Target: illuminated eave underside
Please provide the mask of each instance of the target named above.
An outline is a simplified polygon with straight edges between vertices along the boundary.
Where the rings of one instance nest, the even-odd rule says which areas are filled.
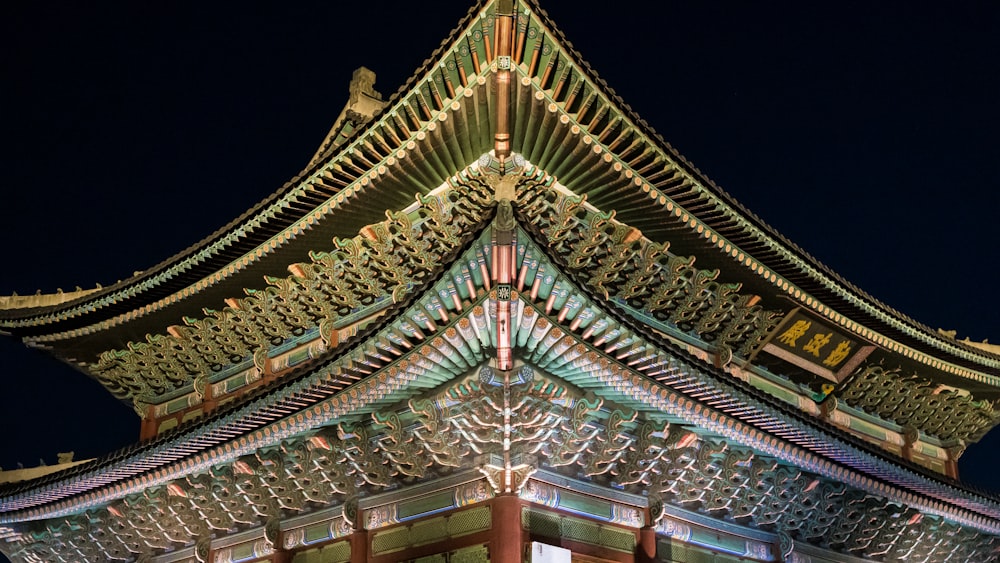
[[[415,366],[419,355],[426,361],[439,354],[424,346],[373,366],[371,356],[362,352],[401,322],[413,322],[427,311],[424,299],[462,278],[461,268],[470,253],[481,253],[490,240],[481,236],[462,247],[465,256],[455,259],[427,286],[399,305],[375,327],[370,328],[323,360],[248,403],[212,417],[198,425],[133,450],[121,452],[88,468],[9,490],[2,502],[4,523],[64,515],[112,501],[122,496],[235,458],[317,426],[381,408],[448,381],[455,374],[452,370],[431,368],[407,374],[391,368],[405,361]],[[574,289],[594,307],[628,327],[652,347],[661,351],[668,364],[653,362],[640,371],[629,367],[572,329],[571,319],[546,319],[603,359],[611,369],[592,371],[592,360],[559,374],[580,386],[591,388],[644,411],[665,413],[821,475],[990,533],[1000,533],[1000,503],[961,488],[955,484],[927,476],[898,460],[890,461],[837,430],[784,405],[703,362],[689,356],[688,352],[648,331],[614,309],[604,309],[599,298],[586,292],[580,283]],[[474,307],[456,308],[449,306],[436,330],[421,339],[433,347],[446,330],[476,312]],[[356,378],[343,375],[374,370],[379,374],[352,385],[350,393],[343,386]],[[532,250],[558,266],[560,257],[547,254],[543,241],[534,240]],[[535,299],[523,303],[544,312],[549,296],[540,293]],[[643,372],[669,366],[662,378],[648,378]]]

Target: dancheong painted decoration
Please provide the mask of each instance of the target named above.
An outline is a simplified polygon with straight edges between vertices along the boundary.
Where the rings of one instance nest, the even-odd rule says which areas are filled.
[[[0,483],[0,550],[15,562],[131,561],[149,563],[472,561],[989,561],[1000,555],[1000,500],[959,483],[955,460],[998,422],[1000,354],[938,333],[879,303],[794,247],[693,168],[607,88],[532,1],[493,0],[475,6],[406,86],[386,99],[373,89],[374,73],[358,69],[344,111],[303,173],[245,216],[171,259],[114,286],[67,294],[0,298],[0,330],[77,366],[134,409],[141,418],[141,443],[93,461],[58,466],[56,473]]]

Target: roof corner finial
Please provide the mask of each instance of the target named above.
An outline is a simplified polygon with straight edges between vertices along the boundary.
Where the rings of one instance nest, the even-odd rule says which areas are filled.
[[[354,71],[349,86],[349,100],[348,105],[352,106],[356,104],[365,96],[377,100],[381,100],[382,98],[380,93],[373,88],[376,81],[376,74],[371,70],[366,67],[362,66]]]
[[[953,340],[957,339],[957,330],[945,330],[941,328],[937,328],[937,333],[941,336]]]

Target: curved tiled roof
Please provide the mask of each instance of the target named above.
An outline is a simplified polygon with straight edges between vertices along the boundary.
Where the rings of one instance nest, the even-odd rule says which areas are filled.
[[[490,2],[476,6],[433,55],[370,122],[354,131],[332,131],[340,144],[296,178],[226,227],[140,276],[96,293],[56,305],[0,311],[0,325],[26,340],[68,350],[104,342],[93,336],[129,323],[161,338],[169,325],[155,327],[175,301],[196,301],[201,292],[232,290],[219,281],[246,275],[261,262],[291,266],[292,276],[266,283],[302,282],[304,294],[313,279],[291,250],[315,250],[319,240],[356,232],[382,248],[399,242],[376,232],[372,224],[387,210],[391,219],[422,213],[405,203],[412,192],[466,213],[463,233],[424,256],[419,274],[408,279],[390,259],[385,262],[392,305],[369,318],[358,334],[208,416],[88,464],[29,482],[0,486],[0,526],[63,517],[85,510],[106,510],[116,501],[235,460],[315,428],[358,418],[434,389],[499,356],[499,336],[490,341],[489,315],[499,308],[500,287],[492,287],[489,269],[510,266],[530,279],[503,285],[519,315],[509,346],[527,357],[548,337],[565,347],[540,352],[533,359],[551,361],[553,374],[591,393],[746,446],[759,454],[872,495],[992,535],[1000,535],[1000,500],[871,445],[840,427],[782,401],[732,374],[730,359],[748,360],[774,326],[768,323],[798,304],[896,355],[988,387],[1000,387],[1000,355],[951,341],[880,303],[829,270],[740,205],[682,157],[613,94],[534,4],[524,11],[515,46],[512,95],[519,110],[511,124],[513,159],[473,161],[492,146],[490,112],[502,106],[485,78],[492,73]],[[738,325],[725,338],[705,328],[664,330],[633,315],[627,304],[611,297],[597,273],[613,261],[586,263],[595,239],[583,240],[579,265],[557,250],[559,229],[521,209],[515,209],[513,225],[486,232],[496,198],[527,206],[555,201],[566,223],[586,218],[598,231],[613,222],[627,256],[650,249],[668,261],[667,244],[709,267],[727,266],[722,284],[743,310],[738,322],[729,310],[710,320]],[[549,190],[530,202],[501,194],[515,191],[513,171]],[[113,375],[141,380],[122,396],[147,401],[145,373],[129,364]],[[157,399],[195,387],[200,367],[190,369]],[[501,233],[513,239],[510,264],[493,257]],[[596,319],[615,328],[607,341],[585,324]],[[128,341],[96,350],[128,355],[136,342]],[[316,269],[334,280],[343,272],[317,258]],[[565,203],[569,192],[585,197],[593,209],[577,212],[584,198]],[[274,337],[249,354],[273,352]],[[692,301],[715,292],[686,288]],[[526,315],[544,321],[545,331],[523,321]],[[230,305],[228,312],[247,310],[249,300]],[[530,269],[524,264],[529,255],[546,265]],[[405,238],[420,235],[405,219]],[[189,323],[209,325],[210,311]],[[337,249],[362,245],[337,238]],[[337,315],[302,320],[321,325]],[[364,260],[395,255],[373,250]],[[248,362],[244,350],[224,356]],[[576,364],[566,358],[571,352],[584,359]],[[753,308],[760,297],[770,309]],[[712,281],[717,273],[694,272]]]
[[[962,369],[1000,375],[1000,357],[988,351],[949,339],[876,300],[829,269],[750,212],[684,158],[626,105],[583,60],[543,12],[534,5],[525,12],[529,21],[525,29],[538,31],[534,45],[544,43],[552,49],[547,64],[557,63],[559,78],[548,72],[524,48],[518,69],[533,86],[522,94],[536,97],[534,105],[543,107],[516,115],[515,144],[530,142],[531,127],[560,127],[558,121],[543,123],[544,103],[555,104],[571,126],[576,123],[594,146],[615,157],[609,164],[625,167],[629,174],[598,189],[580,170],[552,171],[575,191],[586,192],[602,207],[615,208],[627,219],[649,217],[658,197],[678,206],[702,227],[710,229],[739,250],[731,253],[719,251],[719,260],[735,261],[742,252],[797,290],[788,295],[831,319],[846,318],[858,333],[878,341],[877,334],[886,338],[879,344],[904,355],[912,348],[925,364],[937,357]],[[462,38],[481,22],[487,4],[476,5],[434,53],[389,100],[385,110],[370,123],[349,134],[352,139],[233,222],[198,243],[139,276],[80,299],[41,309],[0,311],[0,323],[17,335],[46,339],[47,324],[57,317],[60,335],[110,317],[135,318],[164,300],[188,299],[197,288],[218,279],[218,272],[233,272],[286,244],[309,227],[302,225],[309,209],[316,209],[353,182],[358,181],[366,163],[375,164],[389,149],[358,142],[393,116],[410,115],[415,123],[433,123],[434,106],[423,117],[414,113],[422,107],[446,104],[455,94],[448,92],[437,102],[428,80],[446,67],[450,58],[464,57],[467,65],[476,53],[462,47]],[[548,143],[521,146],[527,158],[545,168],[548,160],[562,154]],[[603,144],[605,135],[619,135],[619,142],[625,129],[635,132],[628,147]],[[339,182],[320,179],[338,159],[348,165],[337,168],[344,177]],[[657,225],[631,220],[653,239],[660,238]],[[583,90],[588,100],[568,100],[570,87]],[[634,155],[642,145],[651,153],[636,160],[624,153]],[[359,154],[358,167],[350,164],[351,154]],[[424,87],[425,100],[411,98]],[[587,124],[579,121],[584,112],[592,119]],[[598,110],[579,110],[581,103]],[[558,80],[570,83],[562,92]],[[633,213],[619,207],[635,205]],[[660,171],[649,168],[649,163],[661,167]],[[620,206],[602,205],[613,200]],[[981,381],[996,384],[989,376]],[[677,225],[668,229],[676,234]]]

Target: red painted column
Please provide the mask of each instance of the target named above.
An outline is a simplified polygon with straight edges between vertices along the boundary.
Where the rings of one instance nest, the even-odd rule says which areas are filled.
[[[490,561],[496,563],[520,563],[522,559],[524,539],[521,523],[521,500],[514,494],[504,494],[495,498],[492,505],[493,511],[492,536],[490,551]]]
[[[957,480],[959,479],[958,458],[961,454],[964,448],[947,448],[946,451],[949,458],[945,461],[946,475]]]
[[[158,422],[154,415],[154,407],[151,405],[147,407],[145,417],[141,420],[140,433],[140,441],[148,439],[156,436]]]
[[[639,542],[637,547],[636,558],[636,563],[652,563],[656,562],[656,538],[655,529],[650,526],[645,526],[639,530]]]
[[[366,563],[369,559],[369,544],[368,531],[364,529],[360,529],[355,531],[350,537],[351,549],[351,563]]]
[[[217,402],[214,397],[214,393],[212,385],[206,382],[202,403],[201,407],[205,416],[209,415],[217,406]]]

